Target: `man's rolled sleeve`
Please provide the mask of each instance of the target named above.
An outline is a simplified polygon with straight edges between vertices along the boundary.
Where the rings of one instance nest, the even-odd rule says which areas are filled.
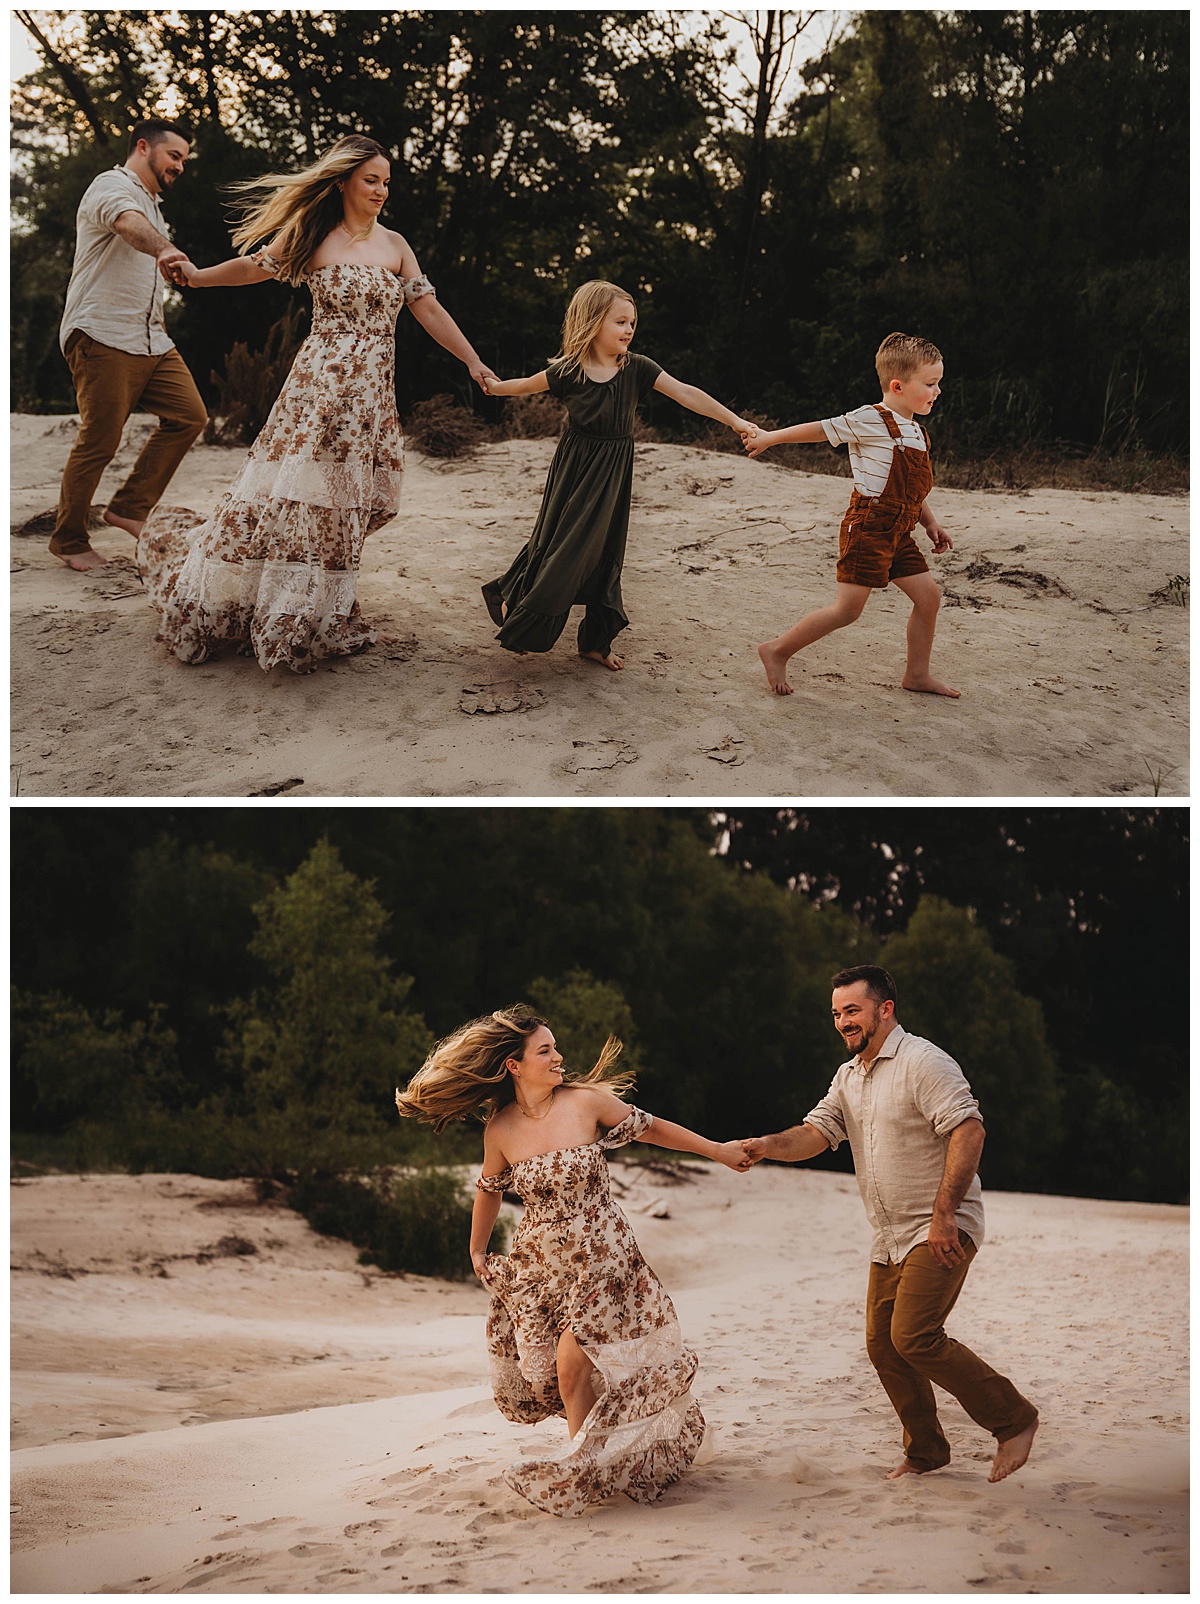
[[[115,222],[123,213],[133,211],[140,217],[146,215],[131,196],[129,185],[119,180],[107,184],[103,179],[92,186],[81,209],[90,223],[109,232],[113,232]]]
[[[959,1125],[970,1119],[982,1120],[978,1103],[960,1067],[950,1056],[936,1049],[925,1054],[914,1078],[914,1091],[918,1107],[929,1120],[937,1136],[946,1136]]]
[[[832,1093],[825,1096],[805,1117],[804,1123],[810,1125],[825,1137],[831,1151],[835,1151],[842,1141],[847,1140],[847,1133],[840,1102]]]

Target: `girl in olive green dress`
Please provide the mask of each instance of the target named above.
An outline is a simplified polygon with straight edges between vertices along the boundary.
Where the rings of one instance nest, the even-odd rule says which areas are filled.
[[[502,646],[517,653],[549,651],[562,632],[573,604],[586,608],[578,633],[579,655],[619,671],[624,661],[612,651],[612,640],[627,625],[620,585],[631,499],[634,419],[638,402],[653,389],[698,413],[725,423],[745,440],[755,437],[757,428],[699,389],[674,379],[649,358],[628,352],[638,318],[632,297],[613,283],[597,280],[580,287],[571,300],[563,325],[562,352],[545,370],[527,378],[486,382],[487,393],[500,396],[530,395],[549,390],[567,408],[568,422],[552,461],[538,518],[531,538],[505,574],[482,588]]]

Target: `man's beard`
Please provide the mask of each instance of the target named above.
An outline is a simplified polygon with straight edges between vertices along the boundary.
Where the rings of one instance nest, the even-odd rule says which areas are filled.
[[[861,1025],[854,1027],[848,1032],[842,1032],[844,1041],[849,1049],[857,1054],[861,1054],[867,1047],[874,1033],[879,1021],[877,1015],[868,1025]]]

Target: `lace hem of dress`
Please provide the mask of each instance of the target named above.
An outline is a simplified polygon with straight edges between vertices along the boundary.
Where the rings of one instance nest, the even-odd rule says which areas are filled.
[[[237,502],[288,501],[341,510],[364,509],[387,510],[389,520],[400,510],[404,465],[403,446],[397,441],[392,462],[377,465],[362,457],[349,461],[316,461],[298,458],[276,462],[265,456],[248,458],[228,495]]]
[[[657,1346],[657,1361],[618,1381],[608,1365],[609,1347],[590,1352],[602,1373],[607,1387],[573,1441],[558,1449],[508,1467],[503,1474],[508,1485],[540,1509],[559,1516],[576,1516],[618,1491],[639,1502],[652,1502],[688,1469],[700,1448],[704,1433],[704,1418],[689,1389],[697,1365],[694,1354],[678,1348],[678,1331],[649,1340]]]

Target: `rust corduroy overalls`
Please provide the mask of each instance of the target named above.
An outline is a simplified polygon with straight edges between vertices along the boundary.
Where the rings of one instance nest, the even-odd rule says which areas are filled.
[[[892,462],[886,486],[878,496],[867,496],[854,487],[849,506],[841,524],[837,581],[874,588],[886,588],[890,580],[928,572],[928,563],[912,537],[920,509],[934,484],[927,432],[922,428],[926,450],[920,451],[905,444],[891,409],[877,405],[893,441]]]

